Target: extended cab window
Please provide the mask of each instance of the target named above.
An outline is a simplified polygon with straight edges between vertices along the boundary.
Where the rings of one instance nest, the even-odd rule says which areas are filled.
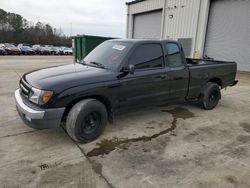
[[[144,44],[136,48],[130,59],[130,61],[129,63],[134,65],[136,70],[141,69],[145,69],[152,68],[163,67],[164,65],[164,61],[162,48],[160,44]]]
[[[172,67],[178,67],[183,65],[183,63],[181,53],[178,45],[174,43],[167,43],[167,61],[169,66]]]

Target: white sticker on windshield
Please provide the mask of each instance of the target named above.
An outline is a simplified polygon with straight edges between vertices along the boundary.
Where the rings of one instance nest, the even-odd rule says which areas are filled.
[[[126,46],[120,45],[115,45],[111,48],[122,51],[123,50],[127,47]]]

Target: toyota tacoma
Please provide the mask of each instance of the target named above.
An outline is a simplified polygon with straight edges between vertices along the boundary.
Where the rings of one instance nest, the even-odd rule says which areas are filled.
[[[37,70],[24,74],[20,80],[19,87],[15,92],[17,110],[24,123],[33,128],[38,129],[47,129],[60,127],[62,120],[66,120],[65,128],[68,134],[76,141],[85,143],[96,139],[103,131],[107,123],[112,121],[115,115],[123,111],[127,111],[134,108],[176,102],[195,101],[203,108],[207,110],[213,109],[218,103],[221,98],[221,89],[225,88],[229,86],[233,86],[238,82],[235,79],[237,68],[236,62],[217,61],[209,59],[186,59],[181,45],[177,41],[160,40],[114,39],[104,42],[97,47],[79,63],[53,67]]]

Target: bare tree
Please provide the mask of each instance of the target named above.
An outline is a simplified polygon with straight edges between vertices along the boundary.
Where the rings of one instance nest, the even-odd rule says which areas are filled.
[[[47,23],[37,22],[35,25],[24,18],[20,15],[14,13],[10,13],[0,9],[0,43],[4,43],[9,42],[18,44],[19,43],[39,44],[43,44],[63,46],[71,46],[71,38],[64,35],[60,27],[60,30],[58,30]]]

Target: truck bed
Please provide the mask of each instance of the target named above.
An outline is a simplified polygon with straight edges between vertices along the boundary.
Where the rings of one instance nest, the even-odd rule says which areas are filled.
[[[198,59],[190,58],[186,58],[186,60],[187,64],[192,66],[201,65],[210,65],[230,63],[234,63],[236,62],[230,61],[224,61],[209,59]]]
[[[187,99],[197,98],[199,95],[202,88],[207,82],[211,81],[215,82],[219,84],[221,88],[225,88],[225,87],[233,85],[235,81],[237,66],[236,62],[222,61],[206,59],[193,59],[187,58],[186,60],[188,68],[189,68],[189,90],[187,95]]]

